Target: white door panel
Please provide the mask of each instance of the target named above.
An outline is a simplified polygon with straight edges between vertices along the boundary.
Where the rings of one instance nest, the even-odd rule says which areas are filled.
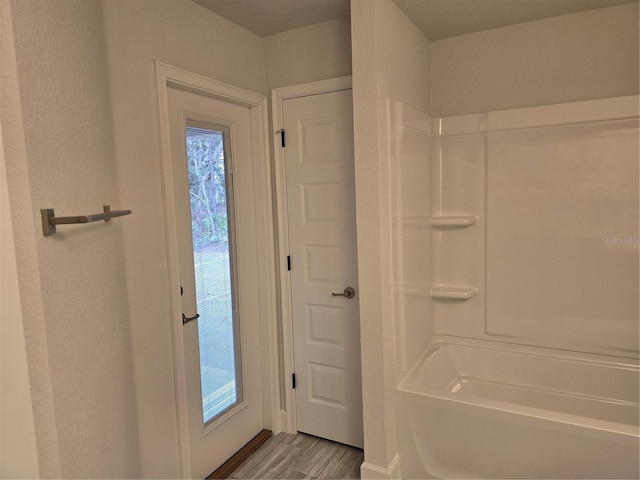
[[[255,214],[251,152],[250,112],[248,108],[173,88],[167,88],[168,99],[174,199],[179,252],[180,277],[184,292],[182,299],[183,314],[187,317],[201,316],[183,326],[185,356],[191,473],[194,478],[205,478],[256,435],[263,427],[261,379]],[[207,217],[202,222],[195,220],[201,209]],[[211,149],[206,154],[197,152],[206,148]],[[226,335],[230,338],[225,343],[220,339]]]
[[[360,344],[355,211],[352,100],[350,90],[283,100],[284,129],[286,133],[285,164],[286,169],[289,237],[291,260],[291,288],[296,384],[296,422],[297,430],[358,447],[363,446],[360,352]],[[331,295],[342,292],[348,286],[356,291],[355,298]]]

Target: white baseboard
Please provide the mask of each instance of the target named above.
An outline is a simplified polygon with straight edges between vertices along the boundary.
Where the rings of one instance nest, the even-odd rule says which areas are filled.
[[[386,480],[399,479],[401,478],[400,465],[400,458],[397,453],[387,467],[382,467],[365,462],[360,466],[361,474],[361,478],[364,480]]]

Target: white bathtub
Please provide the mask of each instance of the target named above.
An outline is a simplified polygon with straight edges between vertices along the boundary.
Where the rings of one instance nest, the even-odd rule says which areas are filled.
[[[506,344],[496,342],[439,337],[404,379],[399,388],[400,418],[399,450],[403,478],[639,478],[640,449],[638,420],[639,370],[636,360]]]

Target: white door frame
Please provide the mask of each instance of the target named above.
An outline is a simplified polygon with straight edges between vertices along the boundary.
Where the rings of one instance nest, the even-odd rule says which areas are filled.
[[[183,331],[180,292],[176,286],[180,284],[178,256],[178,241],[173,187],[167,91],[167,87],[177,87],[228,102],[246,106],[250,111],[252,139],[252,153],[254,174],[253,187],[256,194],[256,232],[259,237],[257,242],[259,289],[261,352],[263,383],[263,413],[265,426],[278,431],[279,400],[278,379],[278,342],[276,309],[275,268],[271,182],[271,173],[269,161],[268,114],[267,97],[154,60],[156,82],[161,146],[165,233],[169,279],[170,316],[172,336],[172,349],[177,412],[180,470],[182,478],[191,478]]]
[[[332,79],[273,89],[271,94],[272,108],[272,124],[274,128],[274,173],[276,200],[278,243],[280,297],[282,334],[283,374],[285,389],[285,408],[280,410],[280,429],[289,433],[297,433],[295,398],[291,381],[294,370],[294,352],[293,321],[291,309],[291,289],[290,276],[287,269],[287,256],[289,252],[289,231],[287,207],[287,197],[285,159],[279,136],[284,125],[283,118],[283,101],[287,99],[351,89],[352,85],[352,76],[345,76]]]

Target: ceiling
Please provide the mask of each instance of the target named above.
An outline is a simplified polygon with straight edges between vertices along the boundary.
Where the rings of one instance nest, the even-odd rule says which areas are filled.
[[[398,6],[430,40],[434,40],[556,16],[623,4],[638,2],[638,0],[393,0]],[[192,0],[204,7],[260,36],[266,36],[338,18],[349,18],[349,0]]]
[[[204,7],[260,36],[266,36],[338,18],[348,18],[350,13],[350,0],[192,0]]]
[[[638,0],[393,0],[399,7],[430,40],[437,40],[454,36],[502,27],[557,16],[633,2]]]

